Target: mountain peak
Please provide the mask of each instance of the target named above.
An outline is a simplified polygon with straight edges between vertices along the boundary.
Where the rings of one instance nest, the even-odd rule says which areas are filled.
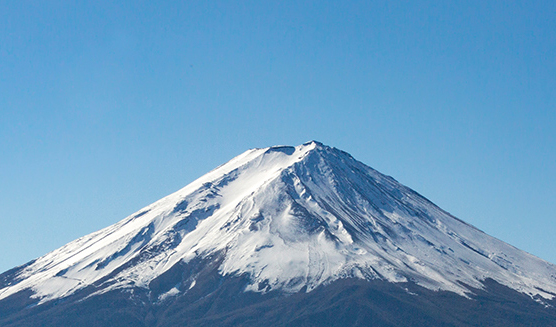
[[[556,267],[485,234],[446,213],[415,192],[358,161],[346,153],[316,141],[311,141],[298,146],[279,146],[249,150],[220,166],[178,191],[142,209],[114,225],[76,240],[10,273],[12,282],[0,286],[0,300],[21,291],[32,290],[41,303],[73,294],[91,286],[95,294],[136,287],[148,289],[154,280],[179,265],[216,259],[219,276],[242,276],[248,280],[243,291],[266,292],[274,290],[291,293],[303,290],[308,292],[318,287],[342,278],[377,279],[398,283],[412,282],[432,290],[446,290],[465,296],[474,288],[482,288],[485,280],[489,278],[518,291],[551,299],[556,293]],[[191,275],[188,280],[191,285],[176,290],[183,293],[195,285],[196,275]]]
[[[304,153],[310,151],[317,149],[329,149],[331,148],[320,142],[312,140],[313,141],[306,142],[298,146],[280,145],[268,147],[266,152],[272,152],[279,151],[291,155],[296,151],[300,151]]]
[[[324,144],[320,142],[315,140],[311,140],[311,141],[306,142],[302,145],[313,145],[321,147],[325,146],[324,145]]]

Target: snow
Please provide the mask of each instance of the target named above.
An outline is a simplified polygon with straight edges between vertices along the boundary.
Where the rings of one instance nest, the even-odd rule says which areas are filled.
[[[158,298],[159,301],[161,302],[171,297],[178,295],[180,292],[178,288],[176,287],[172,287],[168,292],[161,294]]]
[[[379,278],[394,282],[412,281],[431,290],[448,290],[465,296],[470,291],[461,283],[480,288],[485,278],[491,278],[506,286],[528,294],[550,299],[556,291],[556,266],[500,241],[453,217],[410,189],[355,160],[349,154],[316,142],[311,142],[295,147],[284,146],[249,150],[210,172],[178,191],[158,201],[113,225],[74,241],[38,259],[19,273],[18,282],[0,290],[0,300],[30,287],[41,302],[64,297],[94,283],[100,284],[97,294],[132,287],[147,287],[151,281],[181,261],[190,262],[194,258],[226,253],[218,270],[223,276],[247,274],[251,280],[245,291],[265,292],[278,289],[288,292],[307,291],[340,278]],[[161,301],[180,292],[177,287],[159,296]]]

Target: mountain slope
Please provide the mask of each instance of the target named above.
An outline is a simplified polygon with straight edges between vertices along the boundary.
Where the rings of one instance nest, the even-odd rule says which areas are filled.
[[[466,302],[480,294],[488,294],[489,283],[509,294],[523,294],[545,305],[550,305],[556,293],[556,266],[489,236],[445,212],[417,193],[357,161],[344,152],[313,141],[296,147],[276,147],[249,150],[183,188],[109,227],[81,238],[27,264],[0,275],[0,318],[4,304],[17,298],[23,308],[30,305],[44,311],[51,303],[85,302],[116,294],[127,294],[124,298],[165,308],[182,299],[203,299],[212,294],[231,292],[230,296],[273,298],[277,294],[289,294],[291,299],[302,294],[331,293],[347,280],[372,281],[377,285],[399,285],[405,295],[426,294],[431,298],[440,295]],[[137,313],[139,321],[149,325],[146,313]],[[165,319],[158,316],[154,321],[159,323]],[[224,291],[220,285],[229,285]]]

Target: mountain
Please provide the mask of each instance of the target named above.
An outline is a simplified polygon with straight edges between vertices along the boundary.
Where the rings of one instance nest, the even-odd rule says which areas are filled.
[[[361,163],[345,152],[314,141],[296,147],[282,146],[249,150],[210,172],[178,191],[142,209],[112,226],[78,239],[37,259],[0,275],[0,326],[177,326],[251,325],[318,326],[556,326],[556,266],[509,245],[450,215],[411,189]]]

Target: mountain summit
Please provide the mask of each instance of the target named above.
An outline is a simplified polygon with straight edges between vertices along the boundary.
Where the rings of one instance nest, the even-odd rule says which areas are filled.
[[[513,317],[500,318],[500,326],[527,318],[531,321],[555,323],[556,266],[509,245],[450,215],[417,193],[356,160],[346,152],[312,141],[296,147],[280,146],[249,150],[210,172],[178,191],[142,209],[114,225],[76,240],[31,262],[0,275],[0,323],[4,326],[31,326],[39,320],[47,325],[67,325],[69,321],[89,307],[88,322],[92,325],[134,325],[139,326],[235,324],[260,325],[257,315],[245,308],[267,309],[267,321],[277,325],[310,325],[319,320],[300,306],[297,311],[291,308],[291,301],[301,301],[322,308],[322,300],[343,313],[332,299],[341,300],[342,289],[382,291],[384,303],[395,298],[399,309],[414,312],[415,326],[433,321],[453,326],[477,325],[463,308],[449,315],[448,303],[471,309],[479,296],[486,303],[478,309],[508,311]],[[376,309],[376,299],[368,294],[357,298],[351,293],[348,301],[370,301],[368,310],[351,316],[335,315],[329,324],[397,326],[396,317],[385,308]],[[100,314],[106,303],[112,303],[110,316]],[[522,307],[516,309],[500,302],[500,298]],[[497,325],[491,316],[488,325]]]

